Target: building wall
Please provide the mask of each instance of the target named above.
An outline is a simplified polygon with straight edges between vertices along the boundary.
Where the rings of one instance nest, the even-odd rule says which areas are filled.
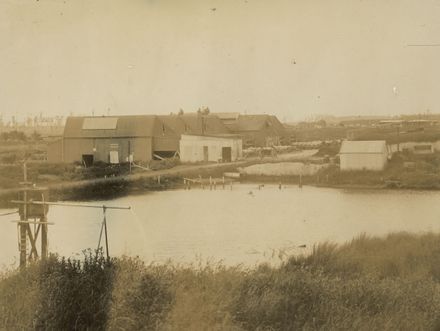
[[[63,139],[59,139],[49,144],[47,148],[47,161],[51,163],[58,163],[63,162]]]
[[[340,169],[344,171],[345,170],[370,170],[379,171],[384,169],[387,162],[387,153],[363,154],[361,153],[357,154],[340,154]]]
[[[208,146],[208,161],[216,162],[222,160],[222,147],[231,147],[231,160],[234,161],[242,157],[242,140],[239,138],[223,138],[203,136],[194,136],[182,135],[180,143],[180,158],[182,162],[195,162],[204,161],[204,146]]]
[[[269,147],[276,146],[280,145],[280,137],[266,129],[259,131],[254,131],[238,133],[243,137],[243,141],[247,147],[251,146],[254,147]]]
[[[81,162],[83,154],[93,154],[93,139],[89,138],[65,138],[63,144],[63,148],[64,162],[69,163],[77,162]]]
[[[154,137],[153,144],[153,151],[170,151],[175,152],[179,150],[179,139],[176,137],[168,137],[164,136],[166,137]]]
[[[438,141],[436,142],[405,142],[399,143],[399,145],[395,144],[389,145],[389,147],[390,153],[394,153],[398,151],[398,150],[401,151],[408,150],[417,154],[430,154],[440,150],[440,142]],[[416,145],[417,146],[426,146],[429,145],[432,147],[430,149],[423,151],[417,151]]]
[[[118,151],[119,162],[126,162],[130,154],[133,154],[133,161],[147,162],[152,159],[152,140],[148,137],[137,137],[135,138],[64,138],[64,162],[70,163],[82,161],[82,155],[87,154],[94,155],[94,161],[109,162],[110,151]]]

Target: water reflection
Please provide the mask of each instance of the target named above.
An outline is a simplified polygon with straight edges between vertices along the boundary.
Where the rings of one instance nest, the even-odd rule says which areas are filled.
[[[163,262],[169,259],[175,262],[191,263],[199,260],[222,261],[226,264],[238,264],[251,265],[262,261],[278,262],[287,255],[306,252],[316,243],[324,241],[344,242],[364,232],[373,235],[383,235],[390,232],[403,231],[415,232],[436,231],[440,229],[440,206],[436,203],[440,198],[440,192],[392,191],[380,191],[370,190],[360,191],[290,186],[279,189],[278,185],[237,185],[231,189],[203,190],[199,189],[158,192],[101,202],[107,205],[131,206],[133,211],[117,210],[107,210],[110,248],[111,255],[127,254],[141,257],[147,261]],[[66,256],[78,255],[85,248],[96,248],[102,219],[102,210],[85,208],[51,207],[48,215],[49,221],[57,223],[49,228],[50,250]],[[13,263],[18,255],[16,225],[3,218],[0,224],[2,235],[0,261],[1,265]]]

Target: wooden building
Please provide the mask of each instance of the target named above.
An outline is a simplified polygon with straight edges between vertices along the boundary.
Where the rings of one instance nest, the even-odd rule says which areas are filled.
[[[180,135],[183,134],[206,135],[226,134],[230,133],[229,129],[225,126],[218,116],[211,114],[191,113],[186,114],[170,115],[159,115],[158,118],[171,128],[176,133]]]
[[[235,121],[228,121],[224,123],[232,133],[240,135],[242,138],[244,147],[269,147],[279,145],[286,135],[286,131],[282,123],[278,120],[276,116],[263,114],[258,115],[239,115]]]
[[[152,160],[155,156],[167,156],[172,155],[177,151],[179,136],[156,115],[140,115],[138,116],[79,117],[69,117],[66,122],[63,138],[49,146],[49,150],[54,149],[48,155],[48,162],[65,162],[69,163],[78,162],[88,165],[98,161],[109,163],[127,162],[130,158],[134,161],[145,162]]]
[[[379,171],[384,169],[387,163],[388,157],[387,145],[385,141],[343,141],[341,147],[339,154],[340,158],[340,168],[342,171],[359,170],[368,170]]]
[[[241,137],[232,135],[191,135],[185,134],[181,136],[180,145],[180,158],[182,162],[229,162],[242,158],[242,141]]]

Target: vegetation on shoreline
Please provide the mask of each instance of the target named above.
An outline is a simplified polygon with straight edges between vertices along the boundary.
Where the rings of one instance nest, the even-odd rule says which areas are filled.
[[[107,260],[100,255],[87,252],[83,260],[68,260],[54,256],[44,262],[36,263],[24,270],[7,272],[0,276],[0,329],[14,330],[29,329],[57,330],[61,329],[136,330],[358,330],[437,330],[440,326],[440,270],[438,263],[440,256],[440,234],[416,234],[398,233],[382,238],[359,237],[343,245],[324,243],[315,247],[310,255],[292,257],[276,268],[264,265],[251,269],[240,267],[226,267],[220,264],[184,266],[172,265],[147,265],[137,259],[123,257]]]
[[[50,192],[51,200],[86,200],[109,199],[140,192],[171,189],[183,186],[183,177],[197,178],[201,175],[204,179],[210,176],[214,178],[222,177],[224,172],[237,172],[237,165],[233,164],[221,167],[186,169],[171,175],[163,175],[159,184],[156,177],[129,179],[124,176],[129,173],[129,165],[110,166],[101,164],[89,168],[85,168],[67,164],[32,164],[28,169],[28,179],[41,185],[55,184]],[[425,155],[415,155],[403,152],[394,155],[384,171],[341,171],[336,163],[322,169],[315,175],[301,177],[301,184],[331,187],[357,187],[419,189],[435,190],[440,189],[440,153]],[[17,187],[22,178],[22,168],[17,165],[4,166],[0,170],[0,180],[3,188]],[[266,182],[299,184],[300,176],[256,176],[246,175],[241,178],[241,182]],[[65,187],[63,183],[108,177],[109,181],[102,182],[92,182],[76,187]],[[17,192],[0,195],[0,206],[9,208],[8,201],[17,198]],[[324,144],[319,155],[333,155],[338,148],[338,144]],[[164,161],[158,161],[153,163],[155,170],[169,169],[175,166],[176,162]],[[250,160],[247,165],[255,164],[264,162],[268,163],[278,161],[274,159],[265,159],[261,160]]]
[[[335,166],[324,169],[317,175],[322,179],[321,184],[329,186],[348,185],[356,185],[371,186],[389,188],[416,189],[440,189],[440,153],[425,155],[414,155],[410,153],[398,153],[392,157],[384,171],[340,171],[339,167]]]

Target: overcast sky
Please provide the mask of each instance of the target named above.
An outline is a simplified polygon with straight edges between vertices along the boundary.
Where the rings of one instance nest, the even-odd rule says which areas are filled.
[[[318,114],[349,115],[393,115],[403,113],[440,112],[440,47],[428,46],[412,47],[408,44],[440,44],[440,1],[382,0],[130,0],[0,0],[0,112],[5,117],[32,114],[56,115],[81,114],[132,114],[177,112],[180,108],[192,112],[203,105],[220,112],[274,113],[282,120],[299,120]]]

